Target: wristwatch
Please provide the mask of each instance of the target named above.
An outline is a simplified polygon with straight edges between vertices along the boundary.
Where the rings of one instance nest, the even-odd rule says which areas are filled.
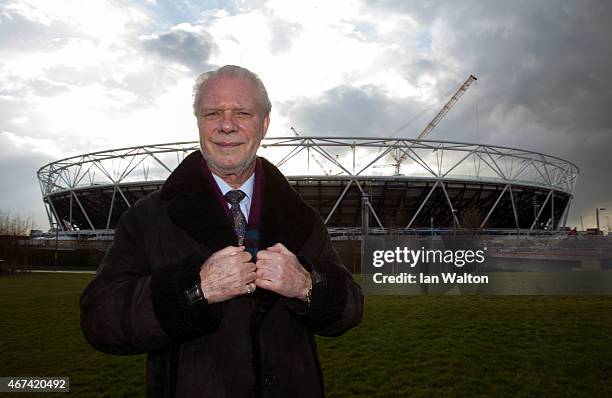
[[[196,284],[195,286],[191,288],[184,291],[184,295],[189,305],[192,305],[198,302],[202,301],[206,301],[206,298],[199,284]]]

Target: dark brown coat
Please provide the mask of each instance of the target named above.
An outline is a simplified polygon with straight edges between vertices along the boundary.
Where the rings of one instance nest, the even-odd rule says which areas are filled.
[[[199,267],[212,253],[229,245],[236,245],[236,238],[225,212],[215,195],[213,186],[201,171],[201,154],[195,151],[185,159],[167,180],[162,190],[138,202],[123,215],[115,231],[115,238],[96,274],[81,296],[81,325],[87,341],[99,351],[119,355],[147,353],[147,396],[156,397],[315,397],[324,395],[323,382],[314,335],[338,336],[360,323],[362,315],[362,299],[359,288],[332,248],[326,229],[319,214],[304,202],[275,167],[262,158],[264,179],[260,234],[260,247],[264,248],[280,242],[297,255],[303,265],[322,276],[313,287],[311,306],[258,288],[253,296],[243,296],[221,303],[209,305],[203,301],[189,306],[182,292],[199,282]]]

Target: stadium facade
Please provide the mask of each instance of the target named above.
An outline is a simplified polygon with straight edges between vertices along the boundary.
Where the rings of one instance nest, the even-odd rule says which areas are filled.
[[[340,137],[309,137],[298,136],[265,138],[258,153],[278,166],[292,185],[308,203],[318,210],[334,236],[360,235],[363,226],[380,231],[458,230],[499,231],[510,233],[530,233],[541,230],[556,230],[565,226],[579,170],[573,163],[550,155],[514,148],[459,142],[390,138]],[[78,231],[93,234],[110,234],[122,214],[139,199],[161,188],[166,178],[185,156],[199,149],[197,142],[179,142],[108,150],[71,157],[47,164],[37,172],[49,223],[62,231]]]

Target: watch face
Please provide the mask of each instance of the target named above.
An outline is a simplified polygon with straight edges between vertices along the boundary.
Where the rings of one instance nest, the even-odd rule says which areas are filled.
[[[322,275],[315,271],[313,271],[312,273],[311,271],[311,276],[313,283],[313,284],[317,284],[323,282],[323,278]]]
[[[204,299],[202,292],[199,286],[197,284],[196,286],[190,289],[184,290],[184,294],[189,304],[192,304],[196,302],[200,301]]]

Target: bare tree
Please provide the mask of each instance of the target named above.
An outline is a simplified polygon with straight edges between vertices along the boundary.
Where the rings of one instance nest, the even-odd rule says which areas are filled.
[[[10,212],[6,212],[0,209],[0,235],[5,236],[25,236],[29,235],[30,231],[33,227],[34,224],[32,219],[30,216],[24,217],[20,215],[15,216],[10,214]]]

